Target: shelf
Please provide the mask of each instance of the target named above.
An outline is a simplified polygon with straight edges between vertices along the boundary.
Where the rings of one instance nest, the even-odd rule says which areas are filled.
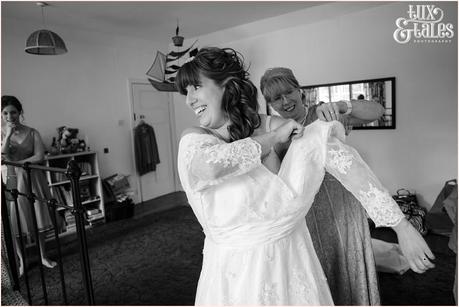
[[[57,186],[67,184],[71,183],[70,182],[70,180],[64,180],[66,181],[61,181],[49,184],[50,187]],[[91,175],[87,176],[84,176],[80,177],[80,182],[83,181],[92,179],[96,178],[100,178],[99,177],[98,175]]]
[[[55,155],[49,155],[45,156],[45,160],[65,159],[72,158],[78,156],[96,154],[96,152],[92,151],[84,151],[86,152],[81,152],[65,154]]]
[[[86,220],[88,223],[93,223],[98,221],[104,218],[104,216],[98,216],[100,217],[92,218],[92,219],[88,217]]]
[[[99,202],[101,199],[100,197],[96,199],[86,200],[88,201],[83,201],[82,204],[83,206],[88,205]],[[60,211],[70,210],[71,209],[67,208],[60,207],[55,210]],[[73,206],[72,207],[73,209]]]
[[[100,197],[96,199],[87,200],[82,202],[82,205],[87,205],[98,202],[101,200]]]
[[[97,152],[93,151],[86,151],[73,153],[56,155],[49,155],[45,157],[46,166],[62,168],[67,168],[69,162],[72,161],[76,162],[82,172],[78,182],[80,189],[80,198],[82,206],[84,210],[95,209],[99,209],[102,215],[101,218],[90,222],[93,225],[86,225],[85,228],[89,228],[96,224],[105,222],[105,209],[104,205],[102,181],[100,174],[97,156]],[[63,217],[67,223],[74,224],[75,217],[71,214],[73,199],[72,195],[68,188],[71,182],[66,176],[60,173],[53,173],[47,172],[48,185],[51,189],[55,198],[63,204],[71,205],[70,208],[60,207],[57,210]],[[61,233],[63,235],[75,232],[75,228],[71,227]]]

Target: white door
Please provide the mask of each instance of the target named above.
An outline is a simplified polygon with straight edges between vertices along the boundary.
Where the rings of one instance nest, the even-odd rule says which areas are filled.
[[[160,162],[156,167],[156,171],[147,173],[141,176],[136,172],[138,179],[140,203],[162,195],[170,193],[175,191],[175,160],[172,147],[173,141],[171,136],[175,135],[172,129],[173,125],[171,122],[173,119],[170,106],[170,94],[166,92],[160,92],[153,88],[151,84],[147,81],[130,81],[131,93],[132,127],[135,128],[142,121],[153,127],[155,134],[159,155]]]

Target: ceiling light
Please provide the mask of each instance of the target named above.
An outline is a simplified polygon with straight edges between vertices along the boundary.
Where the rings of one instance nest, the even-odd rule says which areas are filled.
[[[43,55],[56,55],[66,53],[67,49],[63,40],[59,35],[49,30],[45,29],[40,29],[41,30],[34,31],[28,38],[26,42],[26,47],[24,51],[30,54]],[[42,17],[43,27],[45,28],[44,13],[44,7],[49,5],[44,2],[37,2],[37,5],[41,7],[42,13]]]

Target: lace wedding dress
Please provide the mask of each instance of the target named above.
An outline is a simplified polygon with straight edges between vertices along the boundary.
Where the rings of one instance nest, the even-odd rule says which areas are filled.
[[[345,187],[355,195],[377,226],[394,226],[404,217],[398,206],[354,149],[342,143],[345,128],[339,123],[317,121],[306,127],[303,138],[293,141],[283,161],[278,175],[271,173],[261,162],[261,146],[249,137],[228,144],[212,135],[192,133],[183,136],[179,144],[178,165],[179,175],[190,204],[205,233],[202,268],[195,301],[195,305],[332,305],[333,301],[323,272],[315,252],[305,221],[305,216],[320,186],[326,170],[339,180]]]

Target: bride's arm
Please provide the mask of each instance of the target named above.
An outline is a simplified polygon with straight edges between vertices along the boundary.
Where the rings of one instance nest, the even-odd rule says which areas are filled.
[[[268,153],[275,144],[281,142],[285,142],[294,137],[300,137],[303,131],[303,127],[292,120],[287,120],[280,126],[268,133],[239,140],[229,143],[225,143],[213,135],[202,133],[199,128],[186,131],[180,141],[179,148],[179,159],[181,179],[184,179],[188,186],[195,190],[200,189],[217,184],[229,178],[243,174],[248,172],[260,164],[263,152]]]
[[[181,139],[179,146],[179,159],[189,177],[191,186],[197,186],[203,188],[209,185],[213,185],[221,180],[242,174],[249,171],[261,163],[262,146],[251,138],[247,138],[230,143],[223,143],[216,137],[212,135],[196,133],[186,133]]]
[[[408,261],[412,270],[419,273],[423,272],[435,266],[428,260],[435,258],[430,249],[422,237],[405,218],[399,207],[355,149],[348,145],[344,144],[335,137],[330,137],[327,144],[326,155],[326,170],[339,180],[361,203],[366,211],[377,226],[386,226],[391,227],[396,231],[401,249]]]

